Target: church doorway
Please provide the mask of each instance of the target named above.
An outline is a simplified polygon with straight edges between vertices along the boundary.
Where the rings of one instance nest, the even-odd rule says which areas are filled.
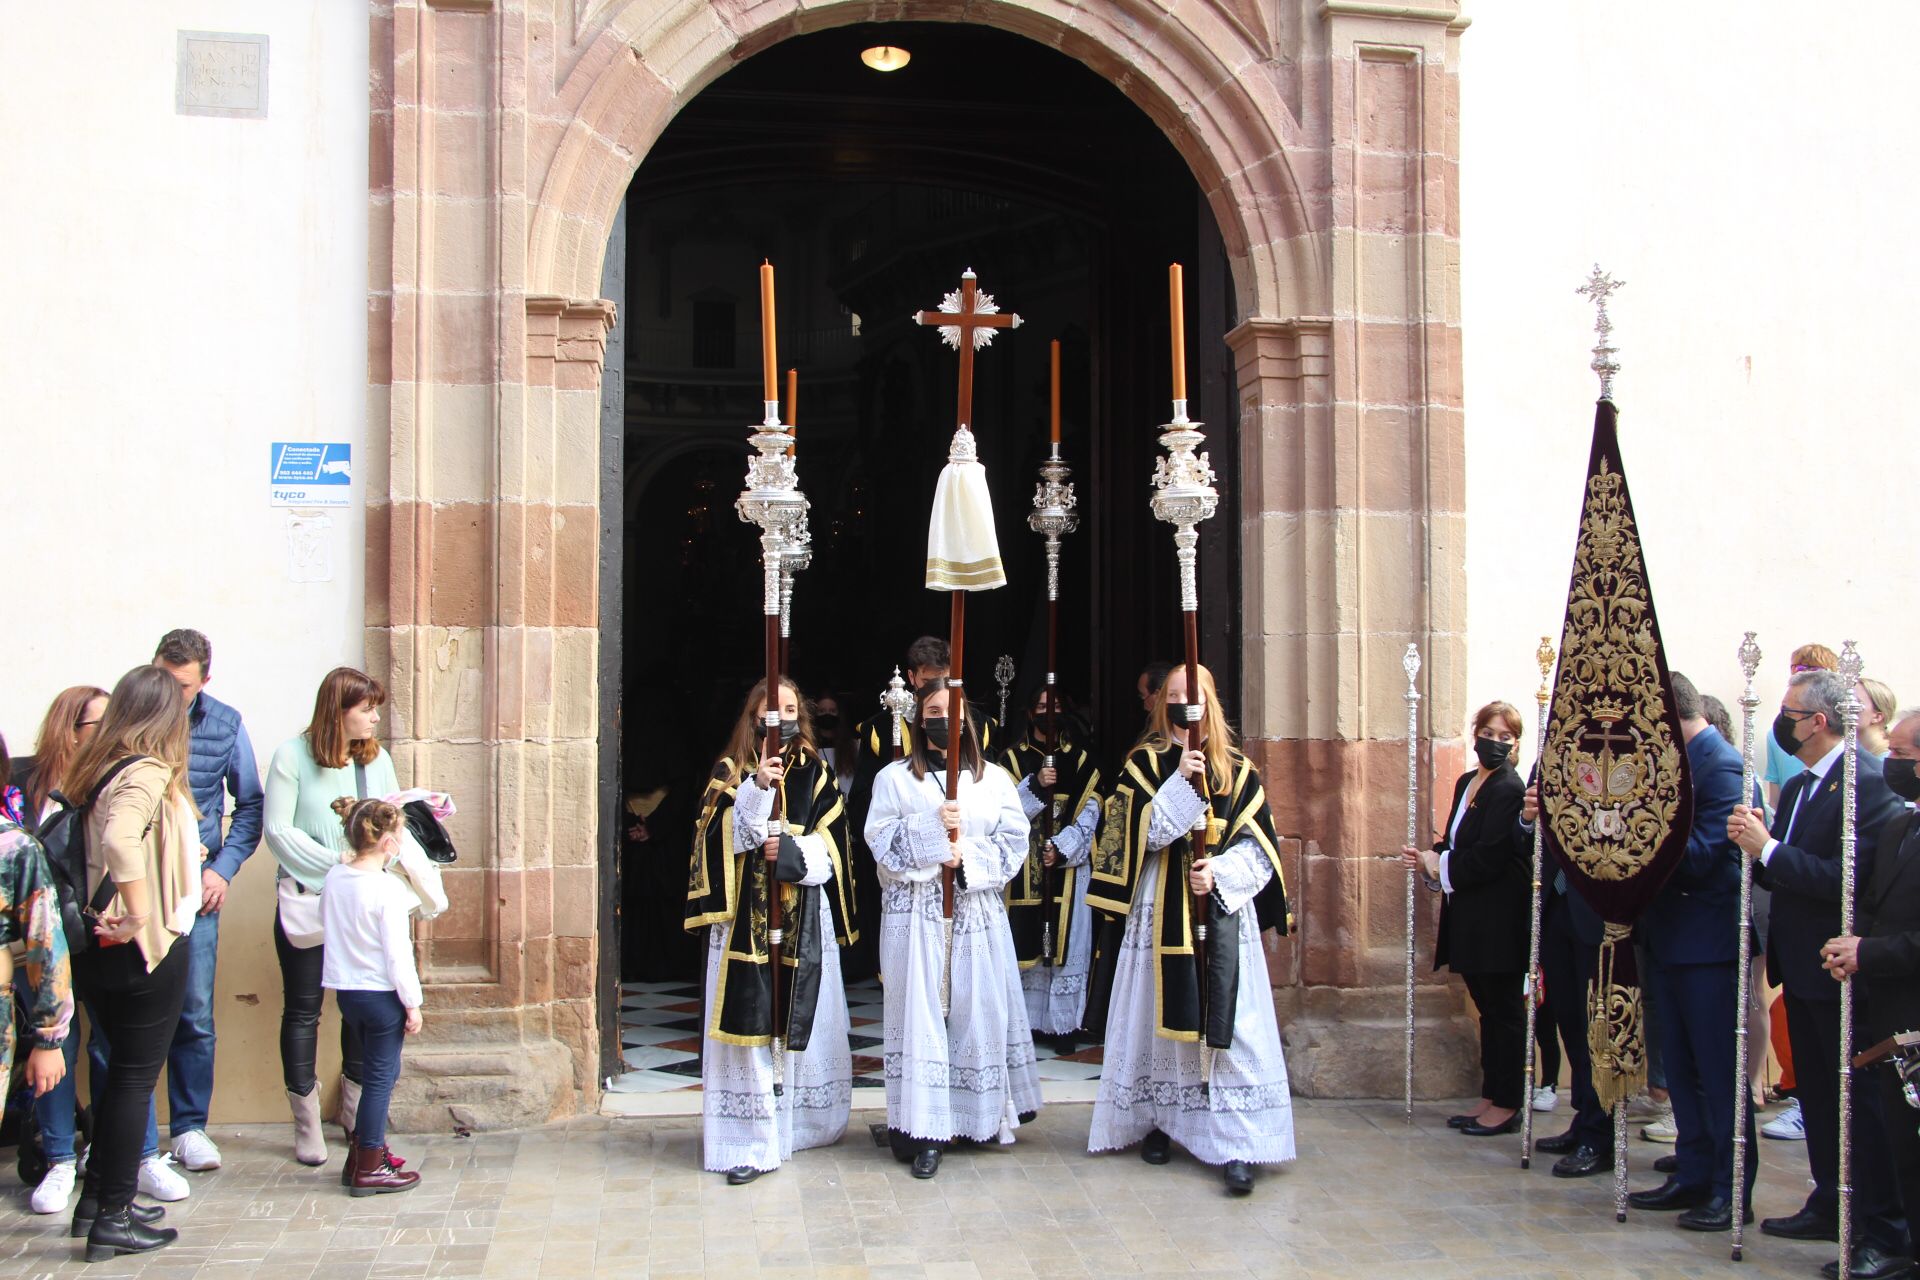
[[[1224,335],[1239,321],[1220,232],[1189,170],[1154,122],[1108,81],[1057,51],[1003,31],[945,24],[865,24],[789,39],[737,65],[689,103],[646,155],[630,187],[607,259],[624,290],[606,377],[620,391],[603,426],[602,600],[619,613],[603,630],[602,680],[603,881],[614,935],[601,945],[606,1072],[674,1060],[666,1046],[696,1042],[702,947],[680,929],[695,808],[708,771],[762,665],[757,534],[736,516],[750,424],[760,419],[758,262],[778,268],[780,366],[798,368],[798,472],[811,506],[813,562],[795,581],[790,668],[809,698],[833,698],[846,728],[872,714],[889,674],[916,635],[946,633],[947,599],[921,587],[928,510],[953,426],[956,360],[910,313],[936,305],[967,268],[1024,327],[1000,335],[976,365],[975,429],[993,493],[1008,586],[968,602],[968,683],[975,699],[997,713],[996,658],[1012,656],[1011,719],[1016,726],[1044,668],[1046,632],[1044,543],[1025,526],[1046,443],[1049,339],[1062,342],[1063,455],[1072,466],[1082,520],[1063,555],[1059,672],[1063,690],[1090,726],[1101,769],[1108,772],[1140,727],[1135,676],[1146,663],[1178,655],[1178,603],[1170,539],[1146,507],[1160,424],[1169,416],[1165,264],[1188,264],[1190,398],[1216,458],[1238,457],[1237,393]],[[1238,467],[1227,467],[1220,513],[1202,529],[1203,650],[1236,712],[1240,667]],[[645,983],[673,1013],[647,1045],[622,1047],[620,983]],[[878,45],[907,50],[911,62],[891,73],[867,68],[860,52]]]

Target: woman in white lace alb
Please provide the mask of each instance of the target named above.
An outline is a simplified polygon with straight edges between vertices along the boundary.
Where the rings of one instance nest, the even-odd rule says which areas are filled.
[[[1042,1104],[1030,1030],[1002,890],[1027,857],[1029,828],[1015,785],[1004,769],[984,761],[970,720],[956,733],[950,731],[948,691],[931,681],[918,691],[913,754],[880,771],[864,833],[878,865],[883,901],[880,959],[884,983],[884,1055],[889,1129],[896,1158],[911,1163],[914,1177],[933,1178],[947,1146],[959,1140],[1013,1142],[1013,1129],[1036,1114]],[[943,871],[954,872],[951,927],[943,917]],[[946,801],[948,762],[959,770],[958,800]]]

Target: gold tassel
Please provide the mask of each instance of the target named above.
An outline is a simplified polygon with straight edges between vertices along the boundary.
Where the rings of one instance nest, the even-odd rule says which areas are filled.
[[[1592,1082],[1602,1108],[1610,1113],[1617,1104],[1636,1095],[1646,1087],[1647,1071],[1643,1009],[1631,948],[1631,926],[1606,923],[1594,981],[1588,991],[1589,1043],[1592,1065]]]

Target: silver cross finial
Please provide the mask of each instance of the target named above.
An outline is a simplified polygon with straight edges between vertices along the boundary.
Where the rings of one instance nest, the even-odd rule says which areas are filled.
[[[1626,283],[1614,279],[1596,264],[1588,280],[1577,292],[1588,297],[1596,306],[1595,331],[1598,343],[1592,348],[1593,358],[1590,367],[1601,379],[1601,399],[1612,400],[1613,378],[1620,370],[1620,366],[1614,358],[1618,349],[1610,344],[1612,325],[1608,310],[1609,297]]]
[[[1614,358],[1618,349],[1610,344],[1612,325],[1608,311],[1608,303],[1611,294],[1623,286],[1626,282],[1614,279],[1596,264],[1587,282],[1575,291],[1588,297],[1596,306],[1595,332],[1598,340],[1592,351],[1593,357],[1590,367],[1600,378],[1602,400],[1612,400],[1612,377],[1620,371],[1620,366]]]

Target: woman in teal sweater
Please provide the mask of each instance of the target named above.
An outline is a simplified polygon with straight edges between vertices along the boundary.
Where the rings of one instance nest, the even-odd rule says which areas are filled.
[[[319,896],[327,874],[348,852],[344,828],[331,805],[342,797],[386,797],[400,791],[393,763],[375,736],[387,693],[379,681],[353,668],[332,670],[321,683],[309,728],[276,749],[265,782],[264,837],[278,863],[280,910],[276,913],[274,939],[284,982],[280,1043],[284,1082],[293,1116],[295,1157],[308,1166],[327,1161],[315,1067],[323,994],[321,984],[323,953],[319,936]],[[343,1070],[340,1117],[349,1132],[358,1106],[362,1058],[358,1039],[343,1021],[341,1031]]]

